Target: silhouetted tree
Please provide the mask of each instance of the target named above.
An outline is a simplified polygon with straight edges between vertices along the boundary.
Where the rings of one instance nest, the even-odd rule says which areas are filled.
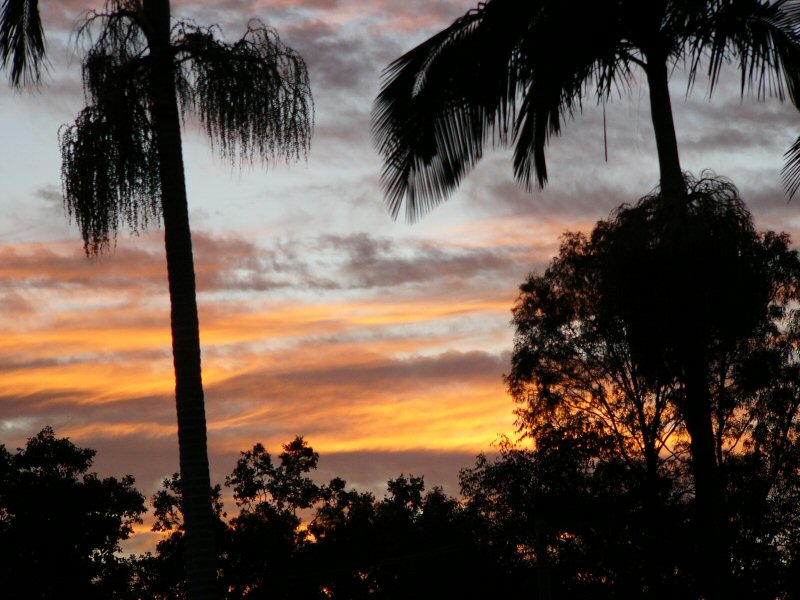
[[[333,598],[351,598],[355,600],[372,597],[378,588],[378,582],[369,567],[375,559],[376,536],[374,526],[376,500],[372,493],[347,489],[346,480],[335,478],[321,489],[321,502],[317,505],[314,516],[308,523],[308,529],[316,542],[307,547],[308,563],[322,566],[319,589],[324,590]]]
[[[665,484],[659,514],[663,527],[662,537],[653,540],[652,524],[647,521],[640,476],[618,457],[609,457],[601,439],[586,432],[559,425],[540,431],[534,449],[521,449],[504,440],[495,459],[480,455],[474,467],[460,472],[461,490],[467,509],[486,521],[485,534],[495,555],[494,562],[504,565],[517,584],[517,589],[536,589],[542,591],[536,598],[673,598],[690,596],[681,547],[682,537],[690,533],[684,524],[685,509],[680,502],[679,487]],[[548,588],[552,595],[543,595]]]
[[[318,454],[299,436],[285,446],[275,461],[260,443],[243,453],[225,484],[232,488],[239,513],[225,523],[219,522],[223,538],[219,560],[224,598],[361,599],[439,598],[444,595],[505,594],[522,589],[492,552],[492,539],[482,533],[485,521],[437,488],[426,493],[423,478],[403,475],[389,481],[386,497],[377,502],[372,494],[348,489],[345,481],[338,477],[323,485],[316,484],[310,476],[317,466]],[[176,474],[153,499],[157,521],[154,529],[167,533],[154,552],[137,560],[135,591],[141,597],[164,599],[185,598],[185,589],[179,576],[183,560],[180,542],[182,517],[180,485]]]
[[[755,444],[755,434],[773,418],[792,432],[797,408],[791,401],[775,404],[782,394],[791,396],[788,373],[796,367],[792,324],[800,274],[800,262],[785,236],[772,233],[757,234],[735,188],[727,181],[712,178],[689,182],[686,203],[676,203],[660,192],[645,198],[633,207],[622,207],[611,221],[598,223],[590,238],[569,234],[558,257],[544,275],[530,277],[514,310],[517,335],[508,388],[521,404],[520,424],[537,439],[542,428],[567,426],[608,441],[605,447],[631,467],[642,462],[650,505],[657,508],[659,481],[671,474],[663,469],[666,456],[679,457],[684,445],[674,429],[688,433],[696,506],[697,575],[706,596],[718,594],[730,572],[730,532],[726,524],[724,462],[728,456],[738,456],[744,443]],[[784,468],[783,449],[772,455]],[[657,510],[648,522],[659,523]]]
[[[528,189],[534,179],[540,187],[547,182],[545,151],[550,136],[560,134],[562,122],[581,109],[584,99],[594,92],[599,99],[608,99],[612,92],[635,84],[637,71],[643,72],[648,82],[662,187],[666,193],[682,192],[683,183],[668,86],[669,72],[678,65],[687,65],[690,91],[705,62],[710,93],[714,91],[723,64],[736,60],[742,78],[741,93],[753,91],[759,96],[788,96],[796,106],[800,101],[797,92],[800,81],[800,13],[795,2],[783,0],[582,0],[574,3],[557,0],[488,0],[392,63],[388,68],[372,114],[375,140],[384,161],[382,183],[390,212],[396,217],[404,201],[410,221],[445,199],[482,157],[484,145],[490,141],[514,145],[514,177]]]
[[[52,598],[103,599],[119,597],[128,586],[128,564],[117,556],[122,541],[127,539],[145,511],[144,498],[134,487],[132,476],[100,478],[90,470],[96,451],[77,447],[66,438],[57,438],[52,428],[46,427],[28,440],[25,447],[12,454],[0,444],[0,591],[1,597],[12,599]]]
[[[423,477],[401,475],[387,483],[387,494],[379,503],[369,494],[345,490],[344,480],[333,479],[324,491],[324,500],[308,527],[315,540],[304,548],[308,565],[317,565],[318,589],[325,593],[323,597],[357,599],[376,598],[387,599],[420,598],[506,596],[515,588],[504,566],[493,561],[488,539],[481,535],[483,520],[477,520],[455,499],[448,496],[438,487],[426,493]]]
[[[61,129],[62,173],[65,206],[80,228],[87,254],[97,254],[107,249],[120,226],[126,225],[135,231],[163,218],[169,284],[181,478],[184,500],[189,598],[216,598],[212,515],[208,492],[210,488],[195,281],[181,145],[181,115],[187,112],[196,113],[219,153],[232,159],[253,160],[271,157],[298,158],[307,151],[311,131],[312,111],[307,72],[301,57],[281,43],[274,31],[257,22],[251,23],[245,36],[233,45],[221,41],[217,27],[204,28],[189,22],[171,22],[169,0],[109,0],[104,13],[89,13],[83,33],[99,23],[100,30],[83,63],[84,88],[89,103],[72,126]]]
[[[225,567],[226,582],[232,599],[245,596],[255,598],[286,598],[307,597],[315,588],[315,580],[304,576],[302,551],[307,541],[306,530],[300,528],[302,519],[297,512],[308,510],[321,499],[322,489],[307,475],[316,468],[319,456],[300,436],[283,445],[278,464],[274,464],[270,455],[262,444],[257,444],[250,450],[242,453],[230,477],[226,477],[225,485],[231,487],[240,512],[230,523],[230,549]]]
[[[351,488],[338,476],[323,486],[312,482],[318,456],[302,438],[293,439],[275,461],[260,443],[243,453],[227,482],[233,489],[239,513],[227,522],[218,519],[222,597],[349,600],[497,596],[577,599],[698,598],[696,555],[689,549],[696,522],[692,514],[692,478],[681,428],[666,447],[677,456],[660,464],[657,515],[661,527],[654,528],[641,451],[623,453],[617,443],[575,412],[572,417],[537,422],[535,446],[523,450],[504,440],[495,459],[480,455],[473,467],[460,472],[462,500],[449,497],[439,487],[426,492],[423,477],[401,475],[389,481],[383,500]],[[737,408],[721,425],[722,454],[732,534],[731,555],[737,595],[756,598],[789,597],[795,586],[800,534],[800,424],[798,409],[797,318],[787,325],[755,337],[732,359],[726,391]],[[153,498],[157,530],[166,534],[154,553],[137,559],[133,592],[137,598],[178,599],[187,597],[183,577],[181,485],[175,474]],[[217,517],[223,516],[218,485],[213,494]],[[795,258],[779,252],[790,272]]]

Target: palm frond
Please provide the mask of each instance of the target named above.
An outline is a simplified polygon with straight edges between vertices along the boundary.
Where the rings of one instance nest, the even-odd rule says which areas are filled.
[[[307,69],[303,59],[293,50],[282,43],[275,31],[254,20],[241,40],[233,44],[224,43],[216,34],[216,28],[202,28],[186,23],[179,24],[173,39],[181,69],[180,95],[184,109],[196,111],[213,145],[221,155],[235,161],[251,162],[257,159],[267,161],[273,158],[289,160],[307,157],[313,126],[313,106]]]
[[[373,108],[373,138],[385,162],[381,180],[390,213],[396,217],[405,201],[407,218],[411,222],[437,205],[451,193],[482,156],[484,144],[491,138],[506,141],[515,110],[517,93],[513,61],[514,50],[521,27],[525,26],[525,14],[513,16],[513,8],[526,2],[481,5],[458,20],[449,27],[398,59],[385,71],[383,85]],[[497,14],[497,7],[503,8],[504,14]]]
[[[531,188],[532,178],[541,189],[547,183],[546,148],[551,137],[560,135],[563,122],[582,110],[582,105],[591,84],[598,99],[610,97],[612,88],[620,91],[630,86],[632,54],[629,42],[620,32],[623,22],[620,5],[613,3],[590,2],[582,5],[579,18],[574,17],[575,5],[552,1],[541,16],[542,22],[520,47],[517,60],[522,101],[513,129],[515,147],[513,161],[515,179],[527,189]]]
[[[0,10],[0,66],[4,69],[9,68],[9,78],[11,85],[15,87],[28,82],[39,82],[45,54],[45,39],[38,8],[38,0],[4,0]]]
[[[785,191],[791,199],[800,187],[800,137],[799,137],[784,155],[784,166],[781,173]]]
[[[485,144],[514,144],[514,176],[523,187],[544,186],[547,179],[545,152],[549,139],[560,134],[563,122],[579,111],[590,84],[599,96],[608,97],[611,89],[629,85],[632,55],[629,41],[619,33],[625,9],[619,2],[581,2],[577,5],[556,0],[518,0],[502,2],[484,2],[445,29],[391,64],[384,74],[384,83],[373,109],[373,132],[376,145],[383,159],[382,185],[390,213],[396,218],[404,202],[409,222],[441,203],[456,187],[482,156]]]
[[[795,0],[779,0],[775,2],[765,2],[761,0],[721,0],[708,7],[704,20],[695,30],[690,45],[690,76],[692,81],[703,59],[708,61],[709,92],[713,93],[723,66],[730,62],[737,61],[741,79],[741,93],[755,93],[759,100],[771,95],[782,100],[787,96],[795,105],[800,106],[800,13],[800,4]]]
[[[151,113],[151,82],[149,47],[137,0],[110,0],[104,12],[90,12],[78,35],[95,39],[83,62],[83,83],[88,105],[72,126],[62,128],[59,134],[62,154],[62,181],[65,209],[81,230],[87,254],[98,254],[109,248],[119,227],[126,226],[135,232],[161,220],[161,186],[156,136]],[[217,28],[200,28],[192,23],[178,22],[172,30],[177,94],[184,111],[196,111],[218,151],[234,160],[248,161],[278,157],[288,160],[307,155],[313,121],[313,109],[306,66],[300,56],[280,42],[275,32],[254,21],[243,38],[233,45],[222,42]],[[99,34],[92,36],[99,23]]]

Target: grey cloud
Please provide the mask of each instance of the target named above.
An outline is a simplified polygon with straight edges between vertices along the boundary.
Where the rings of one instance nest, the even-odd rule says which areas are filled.
[[[207,291],[258,291],[267,292],[290,287],[309,290],[396,288],[411,285],[426,285],[435,288],[445,285],[463,287],[478,279],[501,279],[529,257],[530,247],[483,248],[441,248],[430,242],[411,241],[401,244],[389,238],[379,238],[363,232],[358,232],[348,236],[326,235],[307,239],[279,240],[268,249],[240,240],[221,240],[207,236],[199,238],[197,257],[199,289]]]
[[[426,390],[439,385],[488,383],[493,384],[500,382],[501,373],[508,367],[508,355],[495,355],[479,351],[463,352],[450,351],[439,355],[399,359],[380,357],[362,357],[351,364],[330,366],[322,365],[296,369],[286,372],[264,369],[235,377],[208,388],[208,396],[222,400],[228,397],[257,399],[265,390],[269,390],[269,401],[278,421],[281,414],[291,415],[305,402],[319,412],[327,405],[340,410],[343,405],[369,402],[370,396],[402,386],[404,390]],[[309,338],[304,345],[312,357],[318,341]],[[225,411],[224,405],[215,406],[213,401],[210,405],[212,412]]]
[[[28,415],[59,428],[77,424],[115,423],[136,424],[147,422],[171,426],[175,423],[174,403],[170,396],[152,395],[134,395],[117,401],[95,402],[88,403],[73,389],[64,388],[60,390],[51,390],[46,392],[34,391],[24,395],[14,395],[0,394],[0,421],[13,419]]]
[[[344,253],[347,257],[340,268],[340,273],[353,287],[370,288],[398,287],[406,285],[424,284],[436,288],[447,285],[462,287],[470,280],[481,278],[503,278],[529,253],[529,248],[442,248],[431,242],[407,242],[401,248],[397,242],[386,238],[376,238],[364,232],[348,236],[326,236],[320,241],[336,250]]]
[[[354,93],[364,96],[377,87],[377,75],[383,67],[380,58],[382,54],[376,46],[375,40],[367,36],[357,36],[355,32],[344,31],[322,22],[307,24],[302,30],[294,29],[291,36],[297,39],[298,50],[307,62],[311,77],[312,89],[324,89],[326,95],[339,92]]]
[[[425,388],[441,383],[456,381],[460,383],[472,383],[498,380],[498,375],[508,365],[504,357],[477,351],[463,353],[454,351],[450,351],[439,355],[430,357],[418,357],[401,360],[386,360],[377,364],[359,365],[301,371],[281,376],[281,380],[299,385],[320,384],[339,386],[346,388],[357,386],[359,390],[384,390],[401,382],[410,389]]]

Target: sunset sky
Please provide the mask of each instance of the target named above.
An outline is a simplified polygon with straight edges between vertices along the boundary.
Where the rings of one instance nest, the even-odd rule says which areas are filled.
[[[561,232],[587,229],[623,202],[634,202],[657,183],[657,166],[646,88],[640,87],[606,105],[609,162],[604,162],[603,109],[590,102],[548,150],[550,185],[544,192],[525,193],[513,183],[509,150],[491,151],[454,196],[414,226],[388,217],[378,184],[380,162],[370,140],[370,111],[385,65],[474,6],[474,0],[237,0],[205,2],[173,1],[173,16],[220,24],[229,39],[239,38],[250,18],[262,19],[307,60],[316,108],[316,125],[308,162],[237,168],[215,157],[195,124],[187,122],[184,146],[197,272],[212,479],[221,483],[241,451],[260,441],[273,453],[299,433],[321,454],[319,480],[341,475],[353,486],[382,493],[387,479],[409,472],[457,494],[457,473],[503,434],[514,435],[513,407],[502,382],[511,347],[510,310],[526,273],[543,268],[556,251]],[[57,132],[60,124],[72,122],[83,105],[78,62],[69,33],[83,10],[100,6],[91,0],[42,1],[51,69],[41,90],[19,93],[0,86],[0,442],[13,450],[47,424],[79,445],[98,449],[96,467],[101,475],[134,474],[139,490],[149,495],[178,467],[166,271],[161,230],[119,235],[115,251],[98,259],[86,259],[78,231],[62,210]],[[774,99],[739,98],[737,73],[731,69],[710,101],[702,81],[687,100],[684,74],[673,73],[672,92],[683,168],[697,173],[706,167],[733,179],[756,217],[756,227],[800,233],[800,198],[788,203],[779,184],[782,156],[800,132],[797,110]]]

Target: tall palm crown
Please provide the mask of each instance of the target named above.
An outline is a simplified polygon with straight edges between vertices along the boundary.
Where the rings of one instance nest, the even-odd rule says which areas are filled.
[[[83,63],[83,81],[88,104],[72,126],[60,130],[64,204],[80,228],[87,254],[98,254],[111,246],[119,227],[127,226],[134,231],[163,220],[171,312],[171,328],[184,518],[186,537],[187,589],[190,600],[219,598],[215,586],[215,549],[194,266],[182,156],[180,128],[183,114],[195,112],[219,153],[234,160],[282,158],[287,160],[304,156],[309,146],[313,114],[307,70],[302,58],[280,41],[275,33],[258,22],[251,23],[244,37],[232,45],[221,40],[217,28],[171,21],[169,0],[109,0],[103,13],[90,12],[81,33],[101,27]]]
[[[38,0],[3,0],[0,10],[0,69],[8,69],[10,84],[15,87],[27,82],[38,82],[45,53],[45,40],[38,8]]]
[[[382,183],[391,214],[396,217],[405,201],[408,219],[413,220],[446,198],[481,158],[486,143],[514,144],[513,165],[515,178],[526,188],[547,183],[545,152],[550,137],[559,134],[565,121],[580,110],[587,97],[608,98],[614,89],[629,89],[643,70],[649,85],[651,110],[656,139],[662,188],[680,188],[683,184],[668,87],[670,69],[686,64],[690,90],[698,73],[705,70],[713,93],[723,65],[735,61],[741,73],[741,94],[753,92],[760,98],[770,95],[789,99],[798,107],[800,84],[800,2],[794,0],[627,0],[488,0],[389,65],[373,113],[373,133],[384,162]]]

